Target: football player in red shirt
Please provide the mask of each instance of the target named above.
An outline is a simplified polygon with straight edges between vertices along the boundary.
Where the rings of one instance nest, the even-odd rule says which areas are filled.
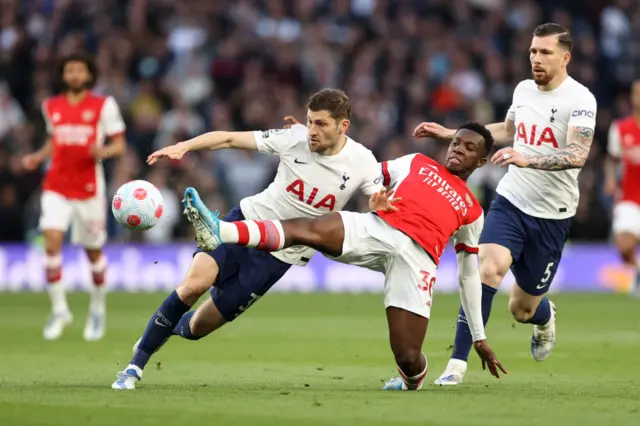
[[[610,127],[608,138],[608,155],[605,165],[606,182],[605,187],[606,194],[617,197],[613,213],[613,232],[616,246],[624,262],[636,270],[634,290],[636,295],[640,295],[640,263],[636,256],[636,251],[640,238],[640,78],[632,83],[631,94],[631,100],[633,111],[630,116],[613,122]],[[619,184],[617,171],[620,163],[622,163],[622,176]]]
[[[422,387],[427,371],[427,357],[421,352],[431,310],[433,288],[436,282],[436,270],[442,253],[450,237],[454,238],[459,269],[459,283],[461,299],[476,349],[483,363],[498,378],[500,370],[506,372],[487,343],[483,323],[481,305],[482,290],[477,262],[478,242],[483,222],[482,208],[466,185],[466,180],[475,169],[484,165],[493,143],[492,135],[483,125],[470,122],[458,129],[449,147],[444,166],[422,154],[414,154],[381,164],[384,183],[394,189],[373,194],[370,200],[371,213],[335,212],[313,219],[304,219],[224,222],[206,208],[193,188],[188,188],[185,193],[185,212],[195,227],[201,247],[210,251],[221,244],[236,244],[274,251],[296,245],[309,246],[338,261],[385,273],[384,296],[392,349],[400,376],[385,383],[384,390],[416,390]],[[389,198],[395,192],[397,198]]]
[[[101,339],[105,331],[105,314],[106,308],[104,278],[107,263],[102,251],[106,238],[106,214],[107,210],[104,177],[101,161],[122,155],[126,151],[125,126],[114,98],[96,95],[90,91],[96,80],[96,67],[89,58],[78,53],[63,59],[56,74],[64,89],[62,94],[44,100],[42,110],[47,127],[47,140],[41,149],[24,157],[21,164],[28,171],[33,171],[50,157],[50,162],[44,178],[41,205],[40,227],[44,234],[46,255],[45,262],[47,283],[52,305],[52,313],[45,326],[43,334],[45,339],[54,340],[60,337],[64,328],[72,319],[62,281],[62,249],[65,232],[72,226],[72,243],[82,244],[90,261],[93,283],[89,313],[84,331],[84,339],[91,341]]]

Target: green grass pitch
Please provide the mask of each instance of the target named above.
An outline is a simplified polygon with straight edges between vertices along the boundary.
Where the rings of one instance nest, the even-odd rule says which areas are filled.
[[[46,294],[0,294],[0,426],[150,425],[414,425],[564,425],[640,425],[640,301],[623,295],[553,295],[558,308],[558,340],[554,353],[543,363],[535,363],[529,356],[530,326],[515,325],[508,315],[505,296],[496,297],[488,339],[511,374],[497,381],[481,370],[477,356],[473,354],[465,384],[454,389],[431,385],[447,363],[459,301],[457,295],[437,295],[424,349],[429,361],[428,381],[422,392],[381,392],[382,381],[396,374],[389,346],[381,295],[273,294],[266,297],[232,325],[197,343],[174,338],[151,360],[139,389],[132,391],[111,391],[114,375],[130,358],[131,348],[164,294],[110,294],[107,335],[102,342],[86,343],[81,339],[88,299],[83,293],[69,296],[76,320],[59,341],[45,343],[40,336],[49,307]]]

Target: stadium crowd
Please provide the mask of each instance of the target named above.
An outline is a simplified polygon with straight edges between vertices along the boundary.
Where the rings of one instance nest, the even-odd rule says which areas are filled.
[[[165,218],[158,227],[144,233],[130,234],[111,222],[110,235],[113,240],[142,239],[155,243],[190,237],[186,221],[181,220],[180,197],[185,186],[193,186],[208,196],[206,202],[225,211],[244,197],[261,191],[274,175],[278,158],[237,151],[190,154],[179,162],[162,162],[149,169],[144,162],[150,152],[209,130],[247,130],[280,127],[286,114],[305,118],[304,100],[322,86],[344,88],[354,104],[350,136],[371,148],[381,161],[420,150],[441,159],[446,149],[441,142],[411,138],[413,127],[426,119],[453,127],[470,119],[487,123],[503,120],[516,83],[530,75],[527,50],[533,27],[549,19],[571,29],[575,43],[570,74],[593,91],[599,102],[596,136],[589,161],[580,176],[581,198],[571,235],[571,240],[603,240],[609,237],[611,199],[604,195],[602,181],[607,132],[612,119],[629,114],[628,89],[631,80],[640,76],[640,5],[632,0],[519,0],[137,0],[0,0],[0,189],[0,241],[25,241],[37,235],[41,173],[24,173],[19,159],[45,142],[44,124],[40,111],[41,101],[55,92],[55,66],[58,59],[77,50],[94,53],[100,72],[95,92],[114,96],[126,118],[129,150],[123,159],[106,164],[109,195],[125,182],[137,178],[148,179],[162,191],[165,201]],[[470,183],[487,208],[503,170],[491,165],[476,173]],[[365,204],[361,198],[348,205],[349,209],[363,209]]]

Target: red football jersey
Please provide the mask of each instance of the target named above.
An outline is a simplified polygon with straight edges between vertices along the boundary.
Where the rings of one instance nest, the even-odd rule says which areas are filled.
[[[608,139],[608,151],[612,156],[621,160],[623,168],[621,183],[622,194],[620,201],[631,201],[640,205],[640,123],[635,120],[632,116],[627,118],[616,121],[610,127]]]
[[[453,235],[456,251],[464,250],[471,253],[478,253],[478,243],[484,220],[482,208],[463,180],[452,174],[442,165],[422,154],[411,154],[395,160],[381,163],[385,186],[392,186],[395,190],[394,196],[403,198],[396,205],[398,212],[377,211],[377,214],[392,226],[410,237],[426,250],[437,264],[448,241]]]
[[[125,132],[125,126],[115,100],[110,97],[97,96],[89,91],[81,101],[72,105],[64,94],[44,100],[42,110],[53,145],[53,149],[49,168],[46,173],[43,185],[43,189],[59,193],[70,199],[87,199],[101,194],[104,190],[104,178],[101,164],[95,160],[91,154],[92,146],[102,145],[105,137],[114,136]]]

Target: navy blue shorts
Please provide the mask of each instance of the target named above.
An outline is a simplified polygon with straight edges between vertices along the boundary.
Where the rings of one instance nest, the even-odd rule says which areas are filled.
[[[546,293],[555,275],[561,258],[564,245],[568,237],[571,223],[571,218],[558,220],[537,218],[524,213],[503,197],[498,195],[492,203],[486,217],[483,230],[480,239],[480,244],[494,243],[509,249],[513,260],[511,270],[519,286],[527,293],[533,295],[541,295]]]
[[[267,292],[289,269],[291,265],[281,261],[273,256],[269,252],[232,244],[223,244],[212,251],[197,250],[196,253],[204,252],[210,255],[216,262],[219,268],[218,276],[210,291],[211,298],[222,315],[227,321],[231,321],[248,309],[253,303]],[[235,207],[222,219],[229,222],[245,220],[240,207]]]

